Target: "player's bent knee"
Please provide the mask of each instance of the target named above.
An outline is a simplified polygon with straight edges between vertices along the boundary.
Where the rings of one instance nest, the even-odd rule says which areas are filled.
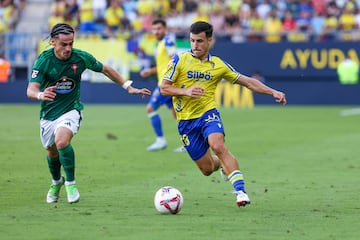
[[[70,144],[71,143],[67,140],[59,139],[61,140],[57,140],[55,144],[56,144],[57,149],[59,149],[64,148]]]
[[[224,151],[225,147],[225,144],[224,143],[220,141],[218,141],[210,143],[210,147],[214,152],[216,156],[217,154],[215,153],[220,152]]]
[[[203,175],[206,176],[210,176],[213,172],[213,170],[211,169],[200,169]]]
[[[213,144],[210,146],[213,151],[217,156],[221,155],[222,152],[223,154],[226,150],[225,147],[223,143],[216,143],[218,144]]]

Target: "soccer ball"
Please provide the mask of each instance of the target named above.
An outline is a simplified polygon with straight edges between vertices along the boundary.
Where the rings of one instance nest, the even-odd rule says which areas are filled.
[[[157,211],[162,214],[177,214],[181,209],[183,205],[184,200],[182,195],[180,191],[177,189],[171,186],[164,186],[157,191],[154,198],[154,204]]]

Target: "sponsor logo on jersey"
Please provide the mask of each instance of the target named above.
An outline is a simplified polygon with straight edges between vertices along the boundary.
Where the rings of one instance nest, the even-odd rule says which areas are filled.
[[[74,89],[76,84],[74,80],[68,77],[64,76],[63,75],[56,83],[56,87],[57,87],[55,92],[58,93],[62,94],[66,94],[70,92]]]
[[[213,121],[219,122],[221,121],[219,116],[214,113],[211,114],[213,115],[208,115],[206,120],[205,118],[205,120],[206,123],[215,122]],[[221,128],[221,125],[218,125],[219,128]]]
[[[195,79],[195,81],[207,81],[212,79],[212,75],[211,77],[210,72],[205,72],[205,73],[197,71],[188,71],[187,73],[187,77],[190,79]]]
[[[36,78],[39,72],[38,70],[32,70],[31,78],[32,76],[32,78]]]

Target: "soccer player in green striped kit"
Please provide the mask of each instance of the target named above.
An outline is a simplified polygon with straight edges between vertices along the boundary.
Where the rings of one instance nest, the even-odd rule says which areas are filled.
[[[50,173],[52,177],[52,183],[46,197],[46,202],[50,203],[57,202],[61,186],[65,184],[65,188],[67,193],[67,199],[69,203],[74,203],[79,201],[80,195],[75,182],[75,156],[71,141],[74,135],[78,132],[82,118],[83,105],[80,101],[80,88],[81,74],[87,69],[102,73],[114,82],[121,86],[130,94],[151,95],[151,91],[145,88],[138,89],[131,86],[132,81],[126,80],[110,66],[104,65],[98,61],[88,52],[73,48],[75,30],[69,24],[59,23],[52,28],[50,35],[50,43],[53,47],[39,55],[33,66],[31,77],[28,84],[27,91],[27,96],[32,99],[41,101],[40,118],[40,136],[43,147],[47,150],[47,160]],[[65,179],[61,174],[61,167],[63,167],[65,174]]]

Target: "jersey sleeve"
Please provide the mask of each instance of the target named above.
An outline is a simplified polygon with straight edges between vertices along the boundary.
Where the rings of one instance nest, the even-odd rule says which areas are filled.
[[[167,69],[165,73],[163,78],[164,80],[168,80],[173,82],[176,78],[178,74],[178,69],[177,69],[179,65],[180,59],[178,54],[174,55],[168,64]]]
[[[46,73],[47,66],[49,63],[50,62],[46,61],[46,57],[43,56],[46,54],[42,53],[44,54],[40,54],[33,64],[32,72],[30,77],[29,82],[36,82],[41,83],[43,79],[44,75],[45,71]]]
[[[224,65],[224,69],[225,69],[223,77],[226,81],[233,83],[237,80],[240,75],[240,73],[235,70],[230,64],[224,61],[222,61]]]
[[[96,72],[101,72],[103,69],[103,64],[96,59],[93,55],[85,51],[83,51],[79,50],[79,54],[82,59],[84,60],[86,68]]]

